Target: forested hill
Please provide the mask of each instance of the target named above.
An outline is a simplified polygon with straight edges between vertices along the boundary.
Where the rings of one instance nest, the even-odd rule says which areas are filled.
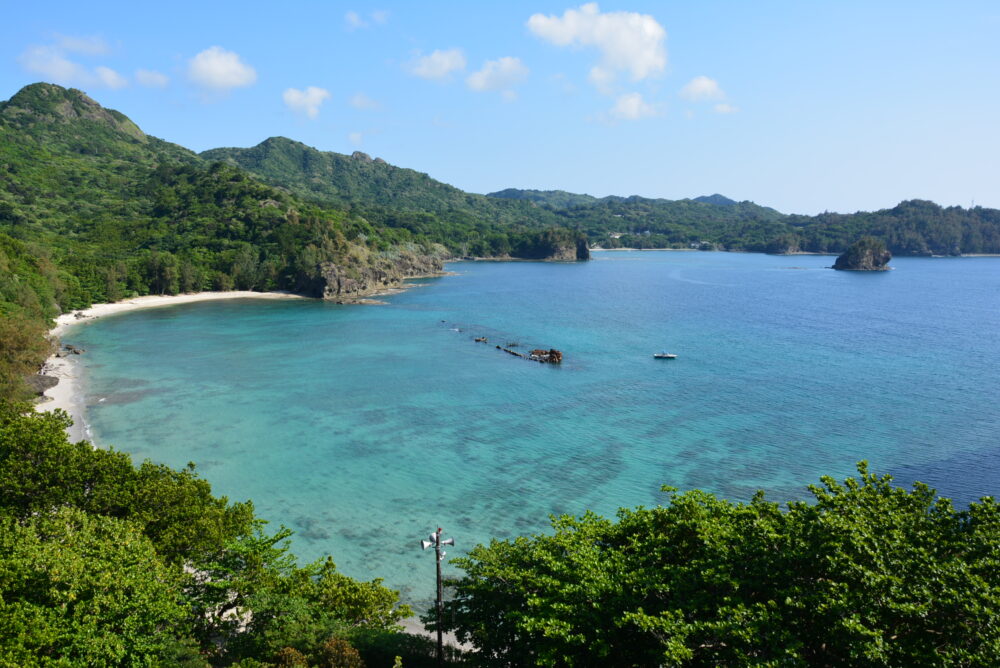
[[[931,255],[1000,254],[1000,210],[989,208],[942,207],[934,202],[922,200],[907,200],[890,209],[849,214],[825,213],[815,216],[792,216],[786,219],[794,231],[794,241],[802,250],[822,252],[838,253],[862,236],[872,236],[883,241],[894,255]]]
[[[324,152],[284,137],[272,137],[251,148],[217,148],[202,152],[199,156],[206,161],[222,161],[254,173],[264,181],[282,186],[303,197],[343,205],[358,203],[383,206],[408,211],[442,211],[465,208],[482,208],[476,197],[415,170],[397,167],[359,151],[349,155],[332,152]]]
[[[439,240],[465,255],[504,255],[507,247],[496,230],[540,230],[562,227],[584,233],[593,244],[603,247],[674,247],[783,253],[800,251],[840,253],[864,234],[880,238],[895,255],[1000,253],[1000,213],[992,209],[943,208],[928,202],[910,201],[882,211],[812,216],[788,215],[750,201],[736,201],[718,193],[689,199],[672,200],[631,196],[598,197],[561,191],[507,189],[485,195],[468,193],[414,170],[397,167],[359,152],[349,155],[321,151],[283,137],[273,137],[252,148],[220,148],[202,152],[202,159],[225,162],[248,171],[265,183],[281,187],[318,204],[349,209],[375,225],[402,229]]]
[[[890,209],[846,214],[826,213],[815,216],[787,215],[749,201],[738,202],[719,194],[679,200],[652,199],[635,196],[599,198],[560,191],[506,189],[492,194],[488,197],[528,201],[562,219],[563,225],[584,231],[593,242],[605,248],[628,247],[646,248],[681,247],[778,253],[799,252],[841,253],[861,236],[872,236],[883,241],[894,255],[953,255],[987,253],[1000,253],[1000,210],[985,208],[942,207],[932,202],[920,200],[905,201]]]
[[[468,225],[484,230],[495,225],[536,230],[559,227],[581,231],[598,244],[608,246],[610,234],[636,227],[638,233],[668,231],[683,244],[708,237],[715,241],[726,238],[733,249],[744,249],[743,241],[736,237],[747,230],[727,234],[733,225],[763,223],[764,229],[750,231],[772,238],[788,231],[783,225],[773,231],[768,224],[785,217],[777,211],[748,202],[736,203],[720,196],[709,197],[707,201],[650,199],[635,196],[598,198],[565,192],[510,189],[484,196],[463,191],[414,170],[397,167],[357,151],[351,155],[320,151],[286,138],[272,137],[252,148],[217,148],[199,154],[206,160],[218,160],[245,169],[266,183],[281,186],[300,196],[327,206],[347,206],[374,223],[395,227],[403,227],[417,233],[446,235]],[[503,254],[502,248],[482,243],[469,246],[469,255]]]
[[[529,203],[517,201],[500,201],[477,194],[468,193],[415,170],[395,166],[361,152],[350,155],[322,151],[283,137],[272,137],[251,148],[216,148],[199,154],[205,160],[222,161],[253,173],[264,182],[285,188],[302,197],[327,206],[349,207],[363,213],[367,219],[390,225],[423,230],[442,224],[446,226],[521,226],[537,229],[557,226],[562,222],[560,217],[537,209]]]

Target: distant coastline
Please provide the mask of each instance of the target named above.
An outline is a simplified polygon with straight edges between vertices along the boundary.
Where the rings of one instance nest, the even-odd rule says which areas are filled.
[[[688,248],[635,248],[631,247],[605,248],[595,247],[590,249],[591,252],[641,251],[666,251],[689,252],[705,252],[700,249]],[[785,255],[789,256],[802,255],[832,256],[836,256],[838,253],[830,252],[796,251],[785,253],[764,253],[757,251],[735,250],[724,250],[716,252],[742,253],[754,253],[770,255]],[[920,257],[943,258],[967,258],[990,257],[1000,257],[1000,254],[978,253],[968,253],[970,254],[950,255],[900,255],[896,257]]]
[[[589,249],[593,252],[639,251],[662,251],[685,252],[706,252],[701,249],[695,248],[636,248],[630,247],[608,248],[602,248],[597,247]],[[795,251],[786,253],[773,253],[773,255],[828,255],[835,256],[837,253],[826,253],[806,251]],[[772,253],[762,253],[758,251],[734,250],[720,250],[714,252],[747,253],[770,254]]]
[[[286,292],[227,291],[223,292],[206,292],[166,296],[156,295],[133,298],[113,303],[95,304],[88,308],[63,314],[57,317],[55,326],[49,331],[49,338],[59,339],[75,326],[88,323],[106,316],[137,310],[197,302],[236,299],[309,299],[302,296]],[[67,430],[71,441],[90,440],[90,435],[86,426],[84,405],[80,396],[79,377],[79,367],[73,355],[62,357],[52,355],[46,361],[40,373],[60,379],[58,384],[44,392],[43,400],[35,406],[37,411],[46,412],[61,409],[67,412],[73,420],[73,425]]]

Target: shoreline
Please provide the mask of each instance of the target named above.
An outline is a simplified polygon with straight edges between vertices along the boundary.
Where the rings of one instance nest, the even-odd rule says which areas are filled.
[[[95,304],[88,308],[68,312],[57,317],[54,326],[48,333],[49,339],[58,339],[79,325],[84,325],[104,317],[133,311],[206,301],[215,301],[233,299],[263,299],[267,300],[304,299],[315,299],[288,292],[227,291],[194,293],[170,296],[153,295],[128,299],[119,302]],[[75,354],[70,353],[62,357],[53,354],[44,362],[40,374],[58,377],[59,383],[44,392],[40,401],[33,406],[37,412],[47,412],[59,409],[66,411],[74,422],[67,430],[71,442],[89,441],[92,447],[97,448],[85,418],[85,404],[79,391],[80,365]],[[400,621],[404,633],[422,636],[433,640],[437,635],[427,629],[420,620],[419,613]],[[379,291],[354,303],[365,304],[385,303],[370,298],[400,293],[419,284],[405,284]],[[472,649],[471,645],[460,643],[452,632],[444,635],[444,644],[465,651]],[[431,278],[459,274],[456,272],[443,272],[410,278]]]
[[[153,295],[133,298],[113,303],[95,304],[88,308],[64,313],[56,318],[55,325],[48,333],[49,339],[59,339],[76,326],[92,322],[99,318],[132,311],[205,301],[236,299],[311,299],[303,296],[287,292],[228,291],[224,292],[203,292],[169,296],[165,295]],[[85,418],[85,406],[79,392],[79,365],[72,354],[63,357],[53,354],[43,364],[40,374],[58,378],[59,382],[44,392],[35,407],[37,412],[48,412],[59,409],[66,411],[74,422],[67,430],[71,442],[92,439]]]
[[[759,251],[729,250],[719,250],[717,251],[703,251],[710,252],[743,253],[768,255],[783,256],[812,255],[817,256],[828,256],[835,257],[841,253],[831,252],[797,251],[782,253],[767,253]],[[689,248],[643,248],[619,247],[617,248],[590,248],[590,252],[644,251],[664,251],[687,252],[698,251],[702,253],[701,249]],[[1000,254],[982,253],[968,253],[970,254],[950,255],[899,255],[893,257],[924,257],[938,259],[963,258],[980,258],[984,257],[991,258],[1000,257]]]
[[[642,252],[647,251],[695,252],[714,252],[754,254],[784,256],[806,255],[829,256],[835,256],[839,254],[833,253],[805,251],[796,251],[784,253],[767,253],[759,251],[731,250],[714,250],[704,251],[699,248],[645,248],[619,247],[617,248],[591,248],[590,252],[607,252],[630,251]]]

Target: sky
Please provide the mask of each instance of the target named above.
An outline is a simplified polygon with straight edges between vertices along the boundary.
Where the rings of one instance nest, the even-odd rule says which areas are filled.
[[[286,136],[322,150],[350,153],[359,150],[472,192],[485,193],[510,187],[677,199],[717,193],[795,213],[886,209],[907,198],[929,199],[948,206],[1000,206],[1000,1],[732,0],[561,2],[225,2],[6,2],[0,27],[0,100],[39,80],[73,87],[132,118],[145,132],[199,151],[222,146],[250,147],[272,136]]]

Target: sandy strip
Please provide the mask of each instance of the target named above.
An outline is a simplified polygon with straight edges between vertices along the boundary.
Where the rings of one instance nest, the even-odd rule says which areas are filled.
[[[51,338],[62,338],[71,328],[110,315],[142,309],[205,301],[245,298],[262,299],[306,299],[301,296],[285,292],[228,291],[224,292],[206,292],[173,296],[146,296],[108,304],[95,304],[89,308],[60,315],[56,320],[56,326],[48,332]],[[38,411],[66,410],[75,423],[68,430],[71,441],[90,440],[91,436],[86,428],[84,402],[79,390],[80,365],[75,361],[76,355],[71,354],[64,357],[51,356],[45,363],[41,373],[59,378],[59,383],[45,392],[41,403],[35,405]]]

